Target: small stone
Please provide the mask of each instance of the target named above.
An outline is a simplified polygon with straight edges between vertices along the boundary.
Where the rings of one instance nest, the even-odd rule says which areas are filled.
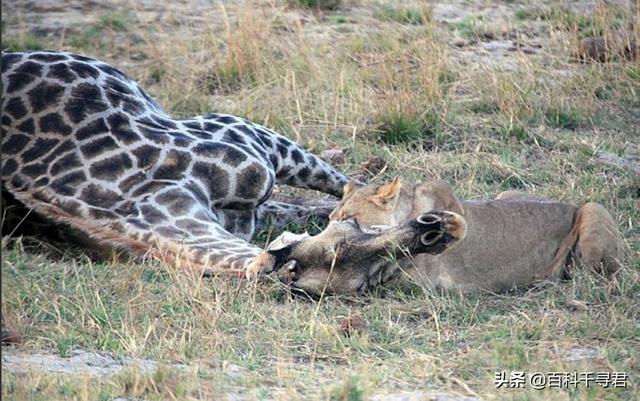
[[[15,330],[10,328],[4,327],[0,333],[1,341],[2,345],[17,345],[22,343],[23,339],[21,335]]]
[[[386,168],[388,164],[385,159],[379,156],[371,156],[364,162],[360,166],[360,168],[363,172],[372,177],[377,175],[382,172]]]
[[[332,165],[337,166],[344,164],[346,161],[346,156],[350,153],[352,149],[348,147],[343,148],[337,147],[332,148],[328,149],[321,152],[320,157],[327,162]]]

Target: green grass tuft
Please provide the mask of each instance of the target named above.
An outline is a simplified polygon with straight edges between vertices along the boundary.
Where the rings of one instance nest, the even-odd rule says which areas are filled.
[[[581,114],[577,109],[573,108],[566,109],[560,108],[549,108],[545,113],[545,120],[548,125],[555,128],[561,128],[574,130],[578,128],[582,122],[583,118]]]
[[[2,41],[1,43],[2,51],[11,52],[17,52],[35,50],[41,50],[45,49],[45,45],[41,39],[30,34],[27,34],[16,37],[7,37],[7,35],[3,35]]]
[[[329,10],[335,10],[339,8],[341,4],[341,0],[289,0],[289,5],[292,6],[306,8],[310,9]]]
[[[438,117],[432,114],[418,115],[399,112],[386,113],[379,117],[379,125],[377,129],[378,139],[384,143],[389,145],[393,145],[414,143],[423,143],[426,141],[435,140],[441,132],[440,127],[440,121]]]
[[[393,21],[403,24],[416,25],[422,25],[430,20],[430,10],[410,7],[396,7],[384,4],[376,14],[379,19]]]

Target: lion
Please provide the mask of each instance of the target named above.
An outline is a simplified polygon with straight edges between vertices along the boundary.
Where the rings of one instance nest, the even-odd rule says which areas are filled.
[[[290,241],[299,251],[277,261],[273,270],[290,260],[296,260],[294,285],[310,292],[324,291],[326,282],[331,282],[330,289],[337,293],[360,292],[368,288],[391,281],[403,271],[427,286],[468,292],[487,291],[496,293],[529,286],[542,280],[569,278],[575,266],[580,266],[606,276],[612,275],[620,268],[625,252],[624,243],[616,223],[601,204],[590,202],[578,207],[546,198],[528,196],[516,191],[503,192],[494,199],[482,201],[460,200],[446,182],[438,180],[406,186],[397,177],[384,185],[349,183],[345,186],[343,198],[330,215],[331,226],[346,221],[354,222],[361,230],[384,231],[422,215],[426,211],[438,210],[456,217],[456,227],[464,227],[453,242],[439,252],[403,254],[394,261],[388,258],[383,261],[360,263],[365,254],[351,253],[334,262],[331,273],[317,249],[327,249],[335,246],[336,238],[324,234]]]

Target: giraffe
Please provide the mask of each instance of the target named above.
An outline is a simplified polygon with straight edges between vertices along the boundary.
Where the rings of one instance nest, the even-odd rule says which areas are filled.
[[[140,86],[115,67],[90,57],[62,52],[37,51],[2,54],[2,158],[1,173],[3,201],[6,211],[16,210],[35,215],[41,220],[52,224],[66,235],[95,250],[122,249],[135,255],[156,257],[198,272],[223,272],[242,275],[262,249],[248,242],[258,227],[276,216],[282,221],[329,212],[320,207],[311,208],[270,200],[275,183],[316,190],[340,197],[347,177],[295,143],[265,127],[231,115],[213,113],[186,119],[171,118]],[[6,218],[3,230],[8,233],[16,229],[18,220]]]

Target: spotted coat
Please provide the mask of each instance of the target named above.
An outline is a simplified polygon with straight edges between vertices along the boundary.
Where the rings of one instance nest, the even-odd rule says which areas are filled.
[[[346,177],[295,143],[267,128],[231,115],[213,114],[185,119],[172,118],[132,80],[111,65],[88,57],[66,53],[40,51],[27,53],[2,53],[2,162],[1,173],[3,194],[48,221],[54,222],[93,246],[122,248],[137,254],[150,254],[196,269],[243,271],[261,249],[248,243],[258,224],[273,214],[300,216],[314,211],[268,200],[276,183],[318,190],[340,197]],[[8,232],[16,227],[3,227]]]

